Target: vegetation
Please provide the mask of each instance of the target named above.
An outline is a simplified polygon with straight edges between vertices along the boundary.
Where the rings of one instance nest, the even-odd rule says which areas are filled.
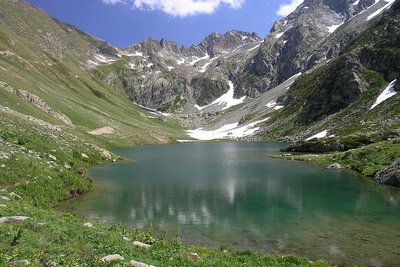
[[[400,138],[394,138],[396,139],[376,143],[343,152],[337,152],[325,154],[316,154],[312,155],[308,154],[288,155],[280,156],[288,159],[312,162],[327,166],[334,163],[338,163],[347,168],[355,170],[367,176],[373,176],[378,171],[388,166],[400,158]]]

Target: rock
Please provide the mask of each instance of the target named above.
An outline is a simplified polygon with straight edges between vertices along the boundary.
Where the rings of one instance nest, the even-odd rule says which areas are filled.
[[[4,196],[0,196],[0,200],[7,201],[11,200],[10,199],[10,198]]]
[[[114,254],[112,255],[108,255],[102,258],[101,259],[102,262],[108,262],[117,261],[121,261],[125,259],[120,255],[118,254]]]
[[[0,223],[12,221],[15,222],[26,221],[24,220],[29,219],[29,217],[23,216],[10,216],[6,217],[0,217]]]
[[[14,192],[10,192],[12,193],[9,193],[10,197],[12,197],[14,199],[22,199],[22,197]]]
[[[3,163],[0,167],[3,168],[5,168],[7,166],[4,164]]]
[[[394,162],[389,166],[382,170],[376,173],[374,177],[374,180],[376,180],[380,183],[395,186],[400,186],[400,160]]]
[[[19,266],[30,265],[30,261],[26,260],[16,260],[18,261],[14,261],[7,263],[11,266]]]
[[[0,203],[0,208],[7,208],[7,205],[1,204]]]
[[[88,228],[92,228],[94,226],[89,222],[87,223],[86,224],[85,222],[84,227]]]
[[[108,150],[102,149],[100,151],[100,155],[104,158],[108,160],[111,160],[112,158],[111,154]]]
[[[132,239],[124,236],[123,237],[122,236],[123,240],[128,241],[130,242],[131,240]]]
[[[196,253],[190,253],[188,256],[189,259],[194,261],[201,260],[202,260],[200,256]]]
[[[57,161],[57,159],[54,155],[50,154],[49,153],[48,158],[53,161]]]
[[[334,163],[330,165],[326,168],[332,170],[337,170],[342,169],[342,166],[341,165],[337,163]]]
[[[64,168],[69,170],[70,169],[73,167],[68,163],[65,163],[64,166]]]
[[[133,244],[134,245],[138,247],[145,248],[150,248],[151,246],[151,245],[143,243],[143,242],[138,241],[134,241]]]
[[[146,264],[146,263],[139,262],[139,261],[132,260],[129,262],[129,266],[140,267],[154,267],[156,266]]]
[[[88,155],[84,153],[81,154],[82,158],[89,159]]]

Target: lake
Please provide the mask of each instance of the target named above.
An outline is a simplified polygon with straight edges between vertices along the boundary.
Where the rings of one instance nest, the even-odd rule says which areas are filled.
[[[350,262],[370,266],[395,265],[400,262],[400,190],[376,184],[369,179],[348,170],[331,171],[319,166],[301,162],[272,159],[271,155],[278,155],[282,143],[258,143],[223,142],[219,143],[192,143],[150,146],[114,151],[116,153],[133,161],[109,164],[95,167],[89,170],[95,181],[94,191],[64,204],[63,208],[89,218],[141,228],[153,227],[156,231],[165,232],[173,238],[177,233],[183,242],[199,245],[222,246],[234,249],[262,251],[274,255],[291,253],[316,259],[321,258],[338,264]]]

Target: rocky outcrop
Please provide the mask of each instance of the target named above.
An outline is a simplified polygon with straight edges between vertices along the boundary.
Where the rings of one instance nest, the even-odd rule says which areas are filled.
[[[71,120],[65,115],[56,111],[49,106],[44,100],[33,94],[25,90],[22,90],[16,89],[10,85],[4,82],[0,81],[0,87],[3,88],[7,91],[34,105],[50,115],[55,118],[59,120],[65,124],[69,126],[73,126],[73,124]]]
[[[337,38],[333,33],[339,26],[375,3],[374,1],[368,0],[360,1],[354,6],[355,0],[345,0],[341,1],[327,0],[306,0],[292,13],[286,17],[276,22],[256,55],[247,64],[241,77],[242,82],[239,82],[240,90],[247,94],[249,83],[243,82],[249,79],[248,76],[253,76],[251,82],[256,84],[258,91],[262,93],[274,87],[295,74],[309,70],[323,63],[328,59],[332,59],[338,56],[342,48],[346,46],[356,34],[355,33],[361,31],[360,23],[347,28],[347,32]],[[365,25],[365,18],[363,22]]]
[[[392,164],[381,171],[377,172],[374,177],[374,180],[378,181],[380,183],[388,185],[396,186],[400,186],[400,160],[393,162]]]
[[[321,153],[337,151],[345,151],[348,149],[345,144],[341,143],[338,141],[325,141],[315,140],[317,141],[310,140],[312,141],[304,142],[298,142],[294,144],[290,145],[286,148],[281,150],[287,152],[298,152],[317,153]]]
[[[354,57],[344,57],[346,58],[339,59],[337,63],[331,66],[331,68],[327,71],[327,75],[323,77],[323,82],[316,88],[314,88],[314,93],[307,99],[307,103],[303,109],[297,121],[298,124],[302,124],[317,120],[320,117],[335,113],[346,107],[355,101],[361,94],[363,90],[361,82],[358,77],[358,73],[364,68]]]

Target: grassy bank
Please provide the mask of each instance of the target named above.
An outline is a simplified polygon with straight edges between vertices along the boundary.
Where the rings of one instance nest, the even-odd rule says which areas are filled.
[[[400,138],[395,138],[395,139],[383,141],[363,146],[343,152],[336,152],[320,154],[299,154],[278,156],[278,157],[287,159],[304,161],[316,163],[326,166],[334,163],[338,163],[343,167],[357,171],[366,176],[373,176],[376,172],[381,170],[393,163],[396,160],[400,159]]]

